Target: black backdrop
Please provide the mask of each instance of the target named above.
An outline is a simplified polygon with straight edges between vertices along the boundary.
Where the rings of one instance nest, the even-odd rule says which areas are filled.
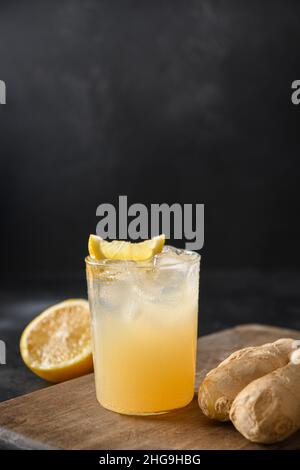
[[[300,263],[299,184],[299,136],[300,108],[291,104],[291,82],[300,78],[300,3],[296,1],[199,1],[164,0],[159,2],[118,0],[0,1],[0,78],[7,84],[7,105],[0,106],[2,255],[2,271],[5,277],[50,275],[82,272],[88,234],[95,231],[97,220],[94,210],[102,202],[116,202],[119,194],[127,194],[130,202],[205,203],[205,245],[202,251],[204,267],[211,268],[297,269]]]

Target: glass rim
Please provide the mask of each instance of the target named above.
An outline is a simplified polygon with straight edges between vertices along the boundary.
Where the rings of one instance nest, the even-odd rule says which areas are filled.
[[[93,266],[100,266],[108,268],[116,268],[120,269],[120,267],[130,267],[139,269],[141,268],[145,269],[146,268],[151,269],[155,267],[162,269],[167,269],[176,266],[180,266],[184,264],[191,265],[201,261],[201,255],[195,251],[189,250],[179,249],[192,257],[188,260],[177,260],[168,264],[157,266],[150,264],[148,260],[143,261],[123,260],[112,260],[106,258],[102,260],[97,260],[88,255],[85,257],[85,261],[86,265]]]

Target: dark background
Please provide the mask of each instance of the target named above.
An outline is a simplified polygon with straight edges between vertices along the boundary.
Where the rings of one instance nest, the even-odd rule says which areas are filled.
[[[1,368],[1,398],[42,386],[41,382],[23,367],[18,352],[18,338],[26,323],[48,305],[67,297],[85,295],[84,266],[88,234],[96,231],[96,206],[104,202],[117,203],[118,195],[127,194],[130,203],[205,203],[205,244],[202,250],[199,332],[203,334],[239,323],[258,322],[300,328],[299,122],[300,108],[291,103],[291,82],[300,78],[300,3],[296,1],[158,1],[98,0],[0,1],[0,78],[7,84],[7,104],[0,107],[1,182],[0,189],[2,248],[1,252],[0,337],[8,343],[7,365]]]
[[[117,202],[118,195],[127,194],[130,204],[135,202],[204,203],[206,207],[205,246],[203,258],[206,268],[298,268],[300,262],[299,185],[299,136],[300,108],[291,103],[291,82],[300,77],[300,2],[226,1],[138,1],[110,0],[2,1],[0,8],[0,78],[7,83],[7,106],[1,106],[1,151],[2,169],[1,196],[4,243],[3,273],[43,275],[81,272],[88,234],[96,228],[96,207],[103,202]]]

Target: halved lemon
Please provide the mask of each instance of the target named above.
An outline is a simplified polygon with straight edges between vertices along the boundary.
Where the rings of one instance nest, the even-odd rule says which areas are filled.
[[[137,243],[133,243],[129,242],[116,240],[111,242],[104,240],[100,237],[95,235],[90,235],[88,245],[89,254],[93,258],[97,260],[107,259],[141,261],[148,260],[156,254],[162,251],[165,241],[165,235],[163,234],[145,241]]]
[[[47,309],[30,322],[22,333],[20,344],[21,355],[26,365],[35,373],[39,376],[51,382],[60,382],[89,373],[93,370],[92,352],[90,318],[89,313],[89,305],[87,301],[83,299],[70,299],[55,305]]]

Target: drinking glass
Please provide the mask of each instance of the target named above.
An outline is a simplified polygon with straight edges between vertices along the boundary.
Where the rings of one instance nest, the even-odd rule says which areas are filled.
[[[167,246],[162,253],[155,256],[152,260],[145,262],[102,260],[98,262],[90,257],[86,258],[88,293],[91,315],[93,343],[93,356],[97,399],[105,408],[119,413],[141,415],[164,413],[185,406],[193,399],[194,391],[196,360],[198,302],[200,256],[196,253]]]

